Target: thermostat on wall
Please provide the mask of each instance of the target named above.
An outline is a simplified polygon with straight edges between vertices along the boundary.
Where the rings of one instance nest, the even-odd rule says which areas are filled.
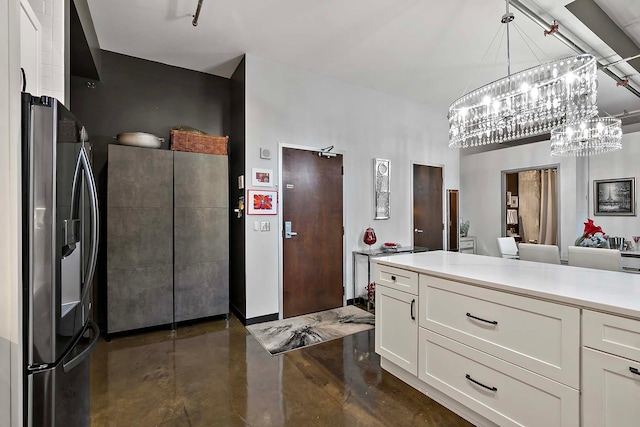
[[[269,149],[265,148],[260,148],[260,158],[263,159],[271,159],[271,152]]]

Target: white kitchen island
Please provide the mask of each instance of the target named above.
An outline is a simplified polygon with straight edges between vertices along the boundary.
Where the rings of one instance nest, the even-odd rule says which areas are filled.
[[[380,355],[383,368],[476,425],[527,426],[640,426],[640,275],[530,262],[451,252],[435,251],[426,253],[376,258],[376,352]]]

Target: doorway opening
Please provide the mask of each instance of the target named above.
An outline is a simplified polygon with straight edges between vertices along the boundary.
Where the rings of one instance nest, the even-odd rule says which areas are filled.
[[[508,171],[503,171],[503,194],[502,237],[513,237],[518,242],[559,245],[559,224],[558,220],[560,216],[559,193],[558,165]]]

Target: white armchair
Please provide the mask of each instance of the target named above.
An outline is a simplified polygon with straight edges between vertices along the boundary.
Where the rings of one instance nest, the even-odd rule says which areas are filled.
[[[521,243],[518,247],[520,260],[530,261],[554,264],[561,264],[559,249],[557,246],[553,245],[533,244],[525,243]]]
[[[518,259],[518,247],[513,237],[498,237],[497,240],[498,250],[501,258]]]
[[[621,254],[619,250],[615,249],[607,249],[586,247],[574,246],[568,246],[568,264],[574,266],[605,270],[618,271],[622,271],[621,262]]]

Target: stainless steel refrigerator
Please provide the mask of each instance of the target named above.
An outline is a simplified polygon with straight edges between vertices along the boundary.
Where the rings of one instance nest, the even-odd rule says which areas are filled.
[[[23,282],[24,402],[25,426],[83,426],[89,424],[89,354],[97,343],[99,332],[97,325],[90,319],[90,296],[98,249],[98,204],[96,187],[91,168],[91,148],[87,140],[87,133],[70,112],[54,98],[33,96],[22,93],[22,144]]]

